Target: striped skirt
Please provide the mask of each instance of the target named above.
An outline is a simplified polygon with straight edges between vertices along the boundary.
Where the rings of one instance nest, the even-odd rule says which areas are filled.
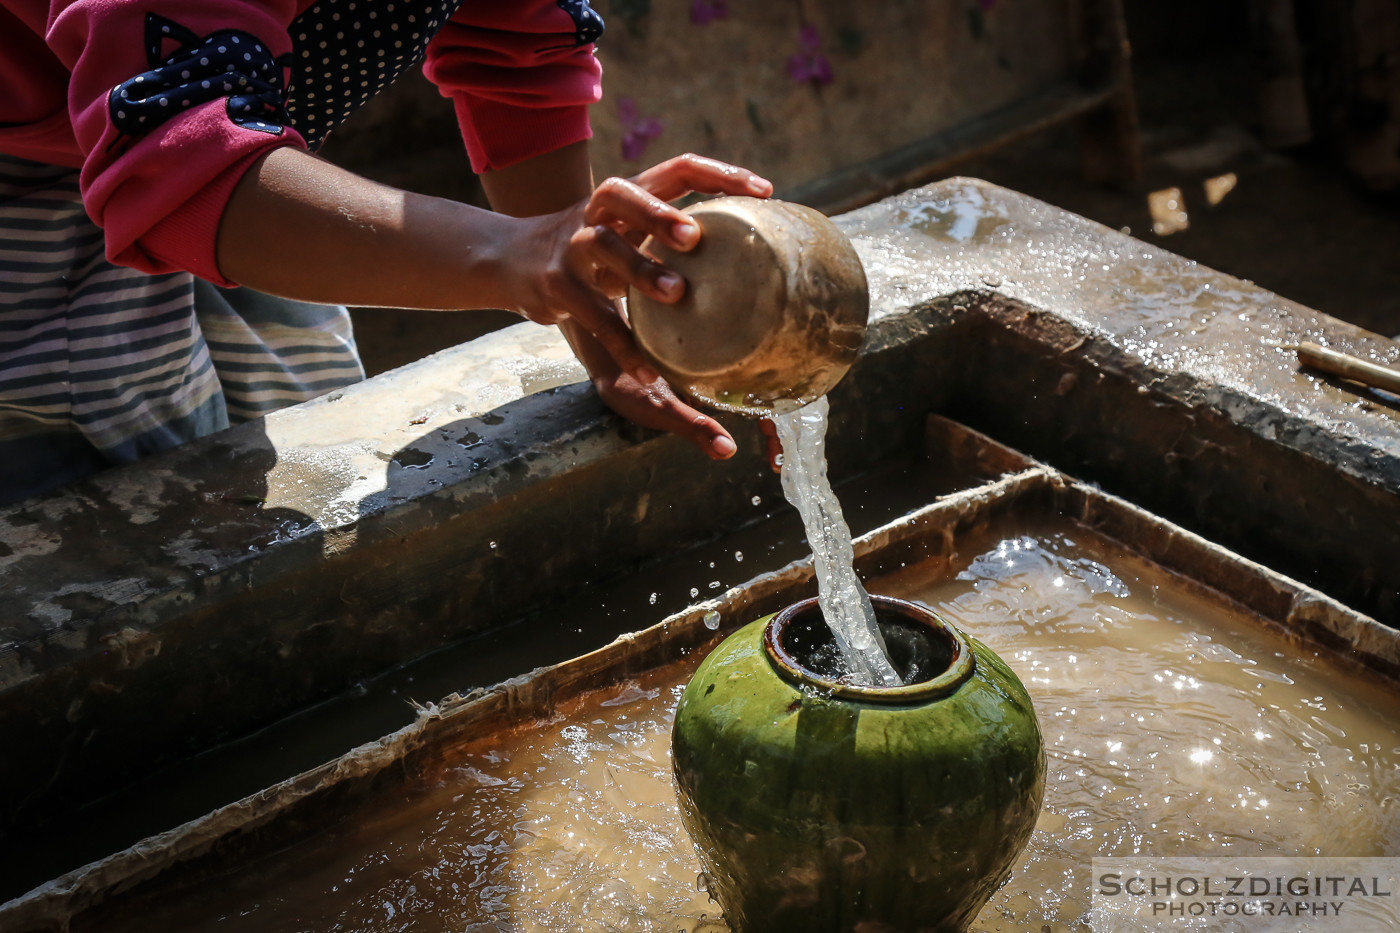
[[[220,289],[185,273],[153,276],[106,262],[102,231],[87,218],[79,196],[77,171],[0,155],[0,504],[10,503],[79,478],[105,466],[129,461],[363,379],[346,309],[277,299],[244,289]]]

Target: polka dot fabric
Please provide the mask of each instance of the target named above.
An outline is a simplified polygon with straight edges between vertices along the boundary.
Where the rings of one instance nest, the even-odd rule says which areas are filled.
[[[314,152],[329,132],[421,59],[429,42],[463,0],[327,0],[309,8],[288,27],[294,44],[291,55],[275,59],[258,38],[241,31],[221,30],[203,38],[175,21],[150,13],[145,20],[145,41],[149,70],[113,88],[107,101],[114,126],[126,136],[139,138],[186,108],[218,99],[227,99],[228,118],[244,128],[276,134],[289,125],[297,129]]]
[[[570,16],[575,25],[574,45],[583,45],[596,42],[604,32],[604,23],[601,17],[591,8],[586,0],[556,0],[556,5]]]
[[[125,135],[139,138],[181,111],[216,99],[226,99],[228,116],[235,124],[261,132],[280,134],[287,119],[283,104],[286,92],[284,75],[289,55],[277,60],[259,40],[245,32],[221,30],[202,38],[177,22],[148,13],[144,25],[147,61],[150,70],[114,87],[107,98],[113,125]],[[174,52],[163,54],[173,43]]]
[[[312,151],[318,149],[330,131],[422,58],[429,42],[464,0],[325,0],[306,9],[289,27],[293,53],[275,59],[259,39],[245,32],[224,29],[202,37],[171,19],[148,13],[145,22],[146,55],[150,70],[116,86],[108,96],[112,123],[127,137],[140,137],[187,108],[223,98],[231,121],[246,128],[278,135],[288,125],[299,131]],[[555,0],[574,22],[574,43],[581,45],[595,41],[603,32],[603,21],[585,0]]]
[[[293,44],[291,96],[286,104],[291,124],[300,132],[313,152],[323,143],[327,133],[421,59],[430,40],[461,4],[462,0],[422,0],[386,2],[371,0],[326,0],[307,9],[289,28]]]

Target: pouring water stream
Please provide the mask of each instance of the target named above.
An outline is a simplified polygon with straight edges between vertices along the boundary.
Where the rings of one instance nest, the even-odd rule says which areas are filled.
[[[869,597],[853,569],[854,550],[850,531],[828,478],[824,451],[829,411],[827,396],[822,396],[807,405],[788,412],[775,412],[772,417],[784,452],[781,467],[781,481],[786,499],[799,511],[812,550],[822,612],[855,682],[865,685],[893,687],[904,682],[890,662]]]

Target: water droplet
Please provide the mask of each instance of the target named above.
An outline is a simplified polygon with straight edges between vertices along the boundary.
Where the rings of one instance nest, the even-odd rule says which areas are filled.
[[[721,620],[721,616],[718,611],[713,609],[706,612],[703,617],[703,622],[707,629],[715,630],[719,627]]]
[[[651,605],[655,605],[658,601],[659,597],[659,593],[653,592],[650,596],[649,601]]]
[[[489,547],[494,550],[498,548],[498,542],[494,540],[489,542]]]
[[[690,594],[691,598],[696,598],[699,594],[698,588],[691,587]]]
[[[742,562],[744,558],[742,551],[736,551],[734,555],[734,559],[738,562]]]
[[[708,586],[712,590],[719,589],[722,585],[721,581],[716,580],[710,582]]]
[[[761,501],[761,497],[756,495],[751,500],[753,505],[756,506],[760,505]]]

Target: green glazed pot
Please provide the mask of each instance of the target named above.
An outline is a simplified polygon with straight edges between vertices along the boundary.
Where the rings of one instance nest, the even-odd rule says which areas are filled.
[[[1043,741],[1030,699],[1017,677],[994,653],[923,606],[885,597],[871,596],[895,667],[905,675],[916,662],[919,682],[892,689],[838,683],[829,661],[832,639],[814,599],[801,602],[733,633],[703,662],[681,697],[673,729],[673,762],[683,818],[727,922],[736,933],[963,931],[1006,877],[1033,829],[1043,796],[1045,768]]]

